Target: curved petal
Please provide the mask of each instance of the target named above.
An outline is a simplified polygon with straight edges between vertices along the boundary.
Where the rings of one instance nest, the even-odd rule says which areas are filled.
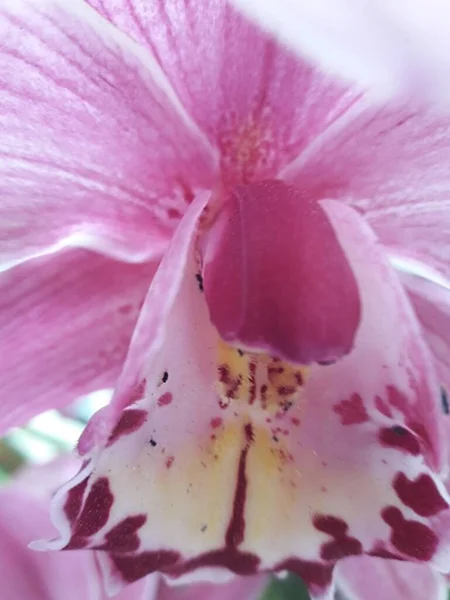
[[[318,203],[310,200],[302,191],[277,180],[268,180],[234,188],[225,202],[224,207],[209,232],[203,248],[203,283],[211,320],[224,340],[238,347],[267,352],[295,363],[330,362],[340,358],[352,349],[361,314],[360,298],[354,276],[327,216]]]
[[[99,551],[104,568],[108,567],[111,592],[156,570],[177,578],[196,570],[203,579],[230,577],[229,571],[245,576],[262,571],[293,571],[300,575],[318,598],[330,591],[334,563],[345,556],[366,553],[401,557],[446,569],[450,560],[449,499],[436,471],[447,456],[440,415],[439,390],[419,326],[401,285],[370,229],[354,211],[334,201],[322,203],[354,272],[362,300],[362,317],[353,352],[335,364],[306,367],[289,364],[267,354],[241,353],[223,342],[209,321],[206,303],[199,281],[196,245],[191,223],[198,214],[193,207],[183,233],[175,242],[170,262],[179,254],[176,295],[171,288],[165,298],[167,312],[161,312],[161,295],[150,292],[141,328],[154,334],[150,352],[145,351],[141,399],[125,410],[104,448],[97,447],[81,471],[56,497],[53,516],[62,536],[50,548],[93,548]],[[157,329],[143,326],[155,316],[165,319]]]
[[[347,600],[447,600],[447,586],[445,577],[428,566],[370,557],[347,558],[338,565],[336,576],[337,586],[343,596]]]
[[[214,177],[214,160],[211,148],[186,114],[150,53],[122,35],[81,0],[5,0],[0,7],[0,119],[2,133],[0,144],[0,192],[2,199],[0,215],[1,262],[11,264],[69,243],[102,251],[131,261],[148,260],[159,253],[197,188],[211,187]]]
[[[313,3],[306,0],[285,0],[275,2],[271,0],[233,0],[239,8],[298,52],[338,76],[357,82],[360,86],[373,88],[376,94],[386,97],[398,93],[418,93],[427,100],[446,104],[450,96],[448,76],[450,70],[448,33],[450,26],[450,10],[446,0],[363,0],[317,0]]]
[[[223,176],[230,183],[272,177],[317,135],[325,129],[355,101],[355,94],[300,60],[242,16],[225,0],[211,0],[199,3],[182,0],[164,0],[153,3],[151,7],[139,0],[87,0],[93,7],[122,30],[153,51],[183,103],[213,144],[220,148]]]
[[[0,382],[1,395],[0,410],[0,429],[4,431],[11,426],[22,424],[44,410],[66,406],[78,397],[97,389],[113,387],[120,373],[140,308],[158,263],[129,265],[80,249],[68,249],[55,254],[33,259],[0,274],[0,353],[1,357]]]
[[[435,112],[398,104],[376,108],[368,101],[363,100],[351,110],[324,136],[315,143],[283,172],[282,176],[315,198],[332,198],[349,203],[364,215],[383,243],[403,256],[418,260],[450,278],[450,173],[448,166],[450,159],[450,120]]]
[[[443,386],[450,392],[450,289],[426,279],[403,272],[399,274],[402,282],[408,293],[424,332],[426,340],[434,356],[439,377]],[[443,405],[444,412],[448,414],[449,408]]]

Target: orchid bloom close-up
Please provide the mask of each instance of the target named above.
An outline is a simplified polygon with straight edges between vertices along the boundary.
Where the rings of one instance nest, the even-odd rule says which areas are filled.
[[[136,585],[154,586],[143,598],[232,598],[257,597],[270,574],[282,579],[289,572],[302,578],[313,598],[443,600],[450,563],[449,407],[446,392],[450,370],[450,115],[439,106],[405,95],[384,100],[362,80],[351,85],[320,69],[321,59],[300,58],[224,0],[3,0],[0,4],[0,187],[1,330],[0,423],[3,432],[50,408],[63,409],[79,397],[101,388],[115,388],[111,402],[91,418],[77,445],[81,468],[55,493],[50,514],[57,532],[38,534],[31,548],[57,556],[81,556],[103,576],[106,594],[126,594]]]

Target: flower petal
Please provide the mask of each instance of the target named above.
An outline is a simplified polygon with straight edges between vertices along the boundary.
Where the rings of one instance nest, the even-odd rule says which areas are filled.
[[[68,243],[101,250],[114,256],[134,261],[149,259],[159,253],[197,188],[210,187],[214,178],[214,160],[212,150],[185,112],[151,54],[120,33],[80,0],[5,0],[0,10],[0,120],[2,131],[0,143],[0,191],[2,202],[0,214],[1,263],[14,263]]]
[[[0,407],[0,429],[4,431],[12,426],[21,424],[44,410],[66,406],[79,396],[97,389],[113,387],[120,373],[139,311],[156,268],[156,263],[129,265],[80,249],[67,249],[55,254],[33,259],[0,274],[0,350],[2,366],[0,373],[0,388],[2,392]]]
[[[305,364],[337,360],[352,349],[361,311],[358,289],[351,269],[326,214],[317,202],[312,201],[300,191],[278,180],[267,180],[262,182],[236,187],[226,200],[220,215],[210,229],[203,253],[203,279],[206,298],[212,322],[224,340],[236,346],[267,352],[294,363]]]
[[[401,273],[400,278],[408,293],[424,332],[425,338],[435,358],[437,371],[441,382],[447,392],[450,391],[450,289],[421,277],[406,273]],[[447,414],[450,408],[444,404],[443,409]]]
[[[302,189],[313,198],[332,198],[349,203],[364,215],[383,243],[403,256],[418,260],[450,279],[450,173],[448,166],[450,159],[450,120],[435,112],[422,110],[412,105],[391,105],[375,109],[370,101],[362,100],[323,136],[285,170],[281,176]]]
[[[224,0],[216,0],[199,3],[182,0],[162,0],[151,5],[139,0],[88,0],[100,13],[136,40],[153,51],[183,103],[213,144],[220,149],[223,175],[226,181],[232,183],[272,177],[313,139],[327,127],[355,101],[355,94],[300,60],[242,16]]]
[[[54,518],[62,537],[49,544],[51,548],[92,548],[98,550],[112,591],[157,570],[177,578],[198,569],[202,578],[229,577],[228,570],[244,576],[261,571],[292,571],[300,575],[318,598],[331,591],[333,565],[342,558],[363,553],[396,556],[446,569],[450,560],[449,498],[436,471],[446,459],[444,432],[440,416],[439,389],[420,330],[399,280],[370,229],[354,211],[332,200],[322,203],[353,270],[361,294],[362,316],[353,351],[335,364],[301,367],[264,354],[240,352],[222,341],[209,321],[205,298],[198,281],[198,258],[193,225],[201,207],[201,197],[187,214],[180,233],[161,268],[163,273],[176,263],[176,281],[163,297],[155,276],[140,330],[154,333],[144,357],[145,370],[140,400],[125,410],[104,448],[96,447],[80,473],[55,497]],[[132,344],[142,351],[144,335],[138,336]],[[165,322],[145,328],[156,316]]]
[[[288,45],[335,75],[357,82],[360,86],[373,88],[376,93],[385,97],[397,93],[418,93],[427,100],[446,104],[450,96],[450,88],[448,84],[449,60],[448,32],[450,27],[450,10],[446,0],[397,0],[393,2],[389,0],[316,0],[313,4],[307,0],[285,0],[275,2],[271,0],[233,0],[237,6]]]
[[[338,565],[336,577],[338,588],[346,600],[447,600],[447,587],[445,577],[428,566],[398,561],[385,560],[371,557],[347,558]]]

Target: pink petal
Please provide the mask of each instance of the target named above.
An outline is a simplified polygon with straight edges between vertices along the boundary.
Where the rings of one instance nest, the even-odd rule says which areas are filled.
[[[140,398],[124,411],[104,448],[95,447],[80,473],[57,495],[52,512],[60,533],[60,539],[50,543],[50,548],[96,548],[111,592],[156,570],[178,578],[194,573],[205,580],[230,578],[230,572],[248,576],[261,571],[293,571],[303,577],[317,598],[331,591],[333,566],[339,559],[363,553],[403,558],[447,569],[450,559],[449,500],[437,471],[447,458],[437,381],[418,324],[401,285],[372,232],[354,211],[336,202],[322,202],[352,269],[361,294],[362,318],[351,353],[333,365],[301,367],[264,354],[242,353],[226,344],[209,321],[205,298],[199,285],[195,225],[204,201],[200,197],[188,212],[154,280],[128,360],[139,360],[133,371],[131,361],[125,371],[143,376]],[[170,285],[163,287],[167,272],[172,274]],[[101,416],[95,426],[101,431]]]
[[[224,0],[216,0],[198,3],[184,0],[161,0],[150,5],[138,0],[87,0],[91,5],[122,30],[153,51],[183,103],[213,144],[217,146],[221,153],[223,176],[228,183],[274,177],[280,168],[290,161],[313,139],[331,124],[354,102],[355,94],[301,61],[237,12]]]
[[[447,586],[444,576],[438,573],[428,566],[369,557],[359,557],[357,558],[349,558],[341,562],[337,570],[336,578],[338,588],[346,600],[447,600]]]
[[[206,298],[212,321],[223,339],[235,345],[255,351],[264,351],[298,364],[334,361],[351,351],[361,311],[357,285],[345,255],[326,215],[318,203],[312,201],[299,190],[274,179],[261,182],[235,188],[228,198],[220,215],[210,230],[203,254],[203,276]]]
[[[197,189],[211,186],[214,179],[215,161],[212,150],[185,112],[151,54],[109,25],[84,3],[59,0],[6,0],[0,10],[0,117],[2,124],[0,172],[2,263],[13,263],[68,243],[101,250],[121,258],[134,261],[152,258],[164,248],[168,236]]]
[[[262,593],[268,582],[268,578],[265,574],[259,576],[235,578],[228,583],[222,584],[213,584],[205,583],[176,586],[169,586],[162,578],[157,595],[157,600],[257,600],[261,598]]]
[[[422,327],[429,347],[433,353],[436,363],[436,368],[442,384],[448,393],[450,389],[450,289],[411,274],[400,273],[401,280],[409,294],[412,303]],[[448,407],[444,406],[444,412],[448,412]]]
[[[409,106],[392,105],[376,109],[369,101],[361,100],[332,128],[286,169],[281,175],[315,199],[332,198],[347,202],[364,215],[383,243],[396,253],[420,261],[450,279],[450,173],[448,166],[450,159],[450,120],[439,114]]]
[[[450,47],[448,33],[450,26],[450,13],[448,3],[444,0],[364,0],[317,0],[313,3],[308,0],[234,0],[235,4],[247,14],[299,53],[336,75],[357,82],[360,86],[373,88],[378,95],[388,96],[397,93],[416,93],[428,100],[446,104],[450,96],[450,87],[448,83]]]
[[[2,397],[0,405],[0,422],[2,432],[12,426],[21,424],[40,412],[52,408],[61,408],[82,395],[97,389],[113,387],[121,370],[136,321],[147,290],[156,268],[156,263],[145,263],[141,265],[129,265],[80,249],[67,249],[56,254],[34,259],[0,274],[0,351],[2,366],[0,372],[0,386]]]

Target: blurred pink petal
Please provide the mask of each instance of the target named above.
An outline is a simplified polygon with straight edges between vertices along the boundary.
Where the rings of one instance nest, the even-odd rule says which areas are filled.
[[[447,0],[313,0],[233,0],[238,7],[289,46],[334,75],[356,83],[362,87],[371,89],[374,94],[385,98],[395,94],[417,94],[426,100],[439,103],[445,107],[450,97],[449,77],[450,73],[450,8]]]
[[[11,264],[56,248],[67,242],[107,252],[111,255],[133,261],[151,259],[164,248],[168,237],[197,189],[211,186],[215,171],[213,150],[181,106],[165,76],[149,52],[118,32],[80,0],[5,0],[0,9],[0,118],[2,125],[0,144],[0,192],[2,199],[0,211],[1,264]]]
[[[4,431],[9,427],[21,424],[45,409],[64,407],[79,396],[101,388],[110,388],[114,386],[121,370],[136,321],[157,264],[129,265],[80,249],[67,249],[56,254],[34,259],[0,274],[0,351],[2,366],[0,373],[0,386],[2,398],[0,405],[0,430]]]
[[[257,600],[262,597],[262,593],[268,582],[268,576],[264,575],[259,576],[239,577],[232,579],[229,583],[221,584],[213,584],[207,583],[191,584],[179,586],[169,586],[161,577],[157,595],[155,600]]]
[[[447,586],[445,577],[428,566],[370,557],[347,558],[339,564],[336,575],[337,585],[345,600],[447,600]]]
[[[433,354],[436,361],[436,366],[441,382],[448,393],[450,389],[450,289],[421,277],[401,272],[400,276],[403,284],[408,292],[417,315],[424,330],[425,337],[429,347]],[[444,407],[446,413],[450,409]]]
[[[225,0],[209,0],[201,2],[189,2],[185,0],[162,0],[150,4],[137,0],[87,0],[91,5],[117,27],[154,53],[177,93],[183,104],[212,143],[220,149],[222,174],[227,181],[238,182],[273,177],[320,133],[334,122],[357,99],[355,93],[302,61],[241,15]]]
[[[367,220],[385,246],[402,256],[416,259],[450,279],[450,169],[450,119],[444,119],[438,113],[398,104],[391,104],[382,108],[374,108],[371,103],[363,99],[281,173],[281,177],[293,183],[313,197],[338,199],[355,207]]]
[[[200,255],[195,225],[203,205],[201,196],[190,208],[153,281],[127,362],[127,379],[141,382],[135,402],[123,412],[104,449],[98,447],[82,470],[57,496],[52,514],[62,536],[49,545],[53,548],[90,548],[98,550],[111,592],[154,571],[182,577],[199,568],[204,579],[217,577],[218,566],[244,576],[265,570],[290,570],[300,574],[318,598],[330,588],[334,563],[344,557],[363,553],[393,556],[446,568],[450,559],[449,500],[438,474],[447,455],[441,414],[439,388],[420,329],[401,285],[371,230],[354,211],[332,200],[322,203],[354,274],[361,296],[362,316],[352,353],[332,365],[295,366],[265,354],[241,352],[221,340],[209,320],[207,304],[198,276]],[[96,434],[111,423],[100,417],[94,422]],[[169,286],[162,284],[170,272]]]
[[[236,187],[226,199],[223,209],[208,234],[203,253],[203,284],[211,319],[222,339],[237,346],[255,351],[263,351],[297,364],[335,361],[351,351],[361,314],[359,293],[352,271],[326,214],[318,203],[295,188],[277,180],[267,180],[260,182]]]

